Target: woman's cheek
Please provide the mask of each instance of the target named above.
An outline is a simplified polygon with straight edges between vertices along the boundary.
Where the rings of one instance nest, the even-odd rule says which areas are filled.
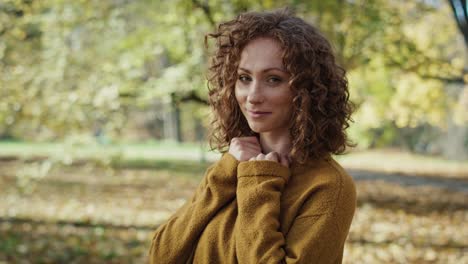
[[[239,104],[240,105],[241,105],[245,102],[246,98],[246,96],[245,89],[243,89],[239,87],[236,86],[235,91],[235,95],[236,99]]]

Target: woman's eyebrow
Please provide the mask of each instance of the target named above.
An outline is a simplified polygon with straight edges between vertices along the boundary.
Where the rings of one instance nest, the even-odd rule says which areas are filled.
[[[282,72],[287,73],[285,70],[277,67],[272,67],[264,69],[260,72],[267,72],[273,70],[277,70]],[[239,70],[241,70],[248,73],[251,73],[251,71],[245,68],[241,67],[239,67]]]

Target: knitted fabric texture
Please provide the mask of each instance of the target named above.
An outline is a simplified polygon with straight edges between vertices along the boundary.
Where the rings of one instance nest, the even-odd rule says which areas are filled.
[[[238,162],[232,155],[225,153],[220,160],[209,168],[192,198],[155,231],[149,254],[151,263],[256,263],[342,263],[344,245],[352,220],[356,206],[356,192],[353,180],[338,163],[328,156],[317,160],[312,160],[303,165],[293,165],[289,169],[274,161],[256,161]]]

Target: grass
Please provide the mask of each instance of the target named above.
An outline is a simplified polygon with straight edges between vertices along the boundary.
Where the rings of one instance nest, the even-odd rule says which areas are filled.
[[[415,176],[444,177],[468,179],[468,160],[461,161],[453,160],[449,160],[442,157],[423,155],[397,150],[379,149],[381,150],[372,150],[353,152],[347,155],[337,157],[337,159],[346,169],[351,169],[389,173],[408,174]]]
[[[105,154],[109,155],[118,152],[122,152],[131,157],[133,156],[153,158],[155,155],[159,157],[159,153],[163,152],[171,154],[175,152],[178,153],[182,152],[207,151],[207,149],[196,144],[184,143],[183,144],[174,142],[166,141],[158,142],[154,141],[139,143],[96,144],[89,144],[53,142],[42,143],[13,141],[0,141],[0,155],[4,156],[6,155],[26,157],[35,156],[46,156],[55,154],[62,151],[72,150],[82,156],[89,156],[93,157]]]
[[[206,170],[209,165],[209,162],[204,162],[180,160],[161,160],[139,159],[128,159],[112,164],[115,168],[138,169],[151,169],[166,170],[171,171],[175,173],[192,172],[195,174],[202,174]]]
[[[0,158],[7,158],[32,159],[40,157],[48,157],[62,162],[66,164],[71,164],[81,160],[93,160],[121,168],[169,168],[175,170],[184,170],[187,166],[197,168],[197,171],[203,171],[209,163],[218,159],[220,154],[208,151],[207,146],[198,145],[193,143],[179,143],[167,141],[163,142],[155,141],[135,143],[129,142],[102,145],[96,144],[35,143],[25,142],[0,141]],[[460,161],[448,160],[440,157],[420,155],[403,151],[382,149],[378,150],[354,151],[342,156],[335,157],[345,168],[350,169],[381,172],[438,177],[446,177],[468,179],[468,160]]]
[[[96,144],[43,143],[0,141],[0,158],[7,159],[7,158],[28,160],[29,159],[36,159],[49,158],[69,165],[81,161],[95,161],[120,167],[143,168],[157,168],[160,166],[167,166],[167,160],[179,160],[181,163],[189,161],[205,163],[216,160],[220,155],[213,152],[208,152],[207,148],[201,145],[186,143],[181,144],[174,142],[158,142],[154,141],[139,143]]]

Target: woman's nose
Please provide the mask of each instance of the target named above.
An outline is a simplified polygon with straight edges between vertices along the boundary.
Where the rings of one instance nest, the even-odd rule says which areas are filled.
[[[249,86],[249,90],[247,98],[248,103],[255,104],[262,103],[264,100],[261,90],[260,84],[258,82],[254,81],[254,83],[253,81],[250,88]]]

